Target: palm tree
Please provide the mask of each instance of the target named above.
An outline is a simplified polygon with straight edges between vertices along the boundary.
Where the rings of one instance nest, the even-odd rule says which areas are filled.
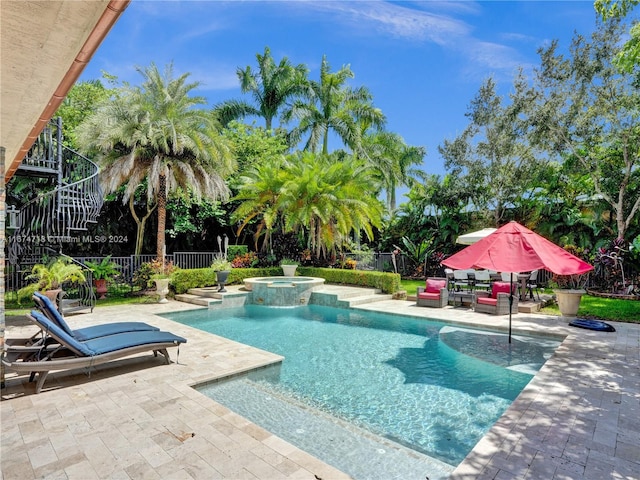
[[[307,152],[289,157],[286,161],[257,165],[243,176],[239,194],[232,200],[240,200],[241,204],[233,214],[234,221],[240,221],[242,230],[252,219],[259,219],[256,239],[264,230],[266,234],[263,249],[267,245],[271,230],[279,228],[285,233],[299,233],[318,259],[334,253],[354,233],[364,231],[369,239],[373,239],[373,228],[381,225],[383,206],[375,196],[376,181],[370,168],[357,160],[346,162],[327,156]]]
[[[361,134],[360,121],[381,129],[386,120],[380,109],[373,106],[372,101],[372,95],[366,87],[351,88],[346,86],[347,80],[355,76],[348,65],[342,67],[339,71],[332,73],[331,68],[325,56],[323,56],[321,66],[319,82],[310,82],[312,96],[308,99],[297,99],[290,108],[283,113],[283,120],[287,122],[297,119],[300,124],[290,132],[291,144],[297,144],[305,135],[309,136],[304,149],[316,152],[321,144],[323,155],[328,154],[328,146],[329,132],[333,131],[352,152],[357,153],[361,150]]]
[[[328,156],[306,152],[299,155],[290,161],[289,180],[283,187],[278,202],[279,209],[283,217],[285,232],[298,232],[306,235],[308,248],[315,253],[316,258],[322,258],[335,254],[337,248],[341,248],[351,235],[364,231],[369,239],[373,239],[373,227],[380,228],[383,208],[375,196],[375,179],[370,168],[357,160],[346,162]]]
[[[271,232],[280,217],[280,213],[278,209],[278,199],[282,189],[288,178],[285,161],[277,157],[270,157],[261,163],[257,163],[243,174],[238,181],[239,185],[239,193],[231,200],[242,202],[232,214],[232,221],[240,223],[237,233],[238,237],[242,231],[251,222],[257,219],[258,223],[254,237],[255,245],[257,250],[259,237],[265,235],[262,247],[265,251],[269,245]]]
[[[253,105],[240,100],[229,100],[216,105],[215,112],[222,124],[226,126],[231,120],[238,120],[248,116],[258,116],[264,118],[267,130],[271,130],[273,121],[289,100],[305,94],[308,90],[308,83],[307,79],[308,71],[306,65],[300,64],[294,67],[286,56],[276,65],[269,48],[265,46],[264,55],[257,54],[258,72],[255,72],[249,65],[244,69],[238,68],[236,73],[239,79],[242,93],[250,93],[254,101]]]
[[[158,211],[157,257],[164,255],[167,194],[179,187],[191,191],[195,198],[227,199],[228,193],[223,177],[231,172],[233,164],[231,152],[226,141],[220,134],[220,127],[212,113],[195,107],[206,103],[203,97],[191,97],[190,93],[199,83],[187,83],[189,72],[174,79],[172,63],[166,67],[163,75],[153,63],[145,69],[138,68],[144,79],[142,85],[135,87],[126,86],[118,90],[114,98],[103,105],[79,127],[78,137],[84,149],[95,149],[104,155],[101,177],[106,192],[115,192],[121,185],[125,185],[123,203],[128,201],[133,215],[138,220],[133,209],[135,193],[139,186],[146,183],[148,209]],[[138,236],[135,253],[140,254],[144,224],[138,223]]]
[[[390,213],[396,209],[396,188],[404,185],[409,186],[410,181],[417,172],[412,166],[421,164],[426,151],[424,147],[408,146],[400,135],[390,132],[378,131],[371,134],[363,136],[363,156],[371,165],[386,191],[387,201],[387,207]]]

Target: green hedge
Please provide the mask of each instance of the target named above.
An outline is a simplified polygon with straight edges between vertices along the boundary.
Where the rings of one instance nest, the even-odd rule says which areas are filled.
[[[217,285],[216,278],[216,273],[210,268],[202,268],[200,269],[182,269],[173,273],[171,279],[171,284],[177,294],[186,293],[189,289],[213,286]],[[266,268],[235,268],[231,270],[227,280],[227,285],[241,283],[245,278],[256,277],[277,276],[282,274],[282,269],[279,267],[270,267]]]
[[[327,283],[367,287],[379,289],[384,293],[391,294],[401,290],[401,277],[399,274],[383,272],[348,269],[320,268],[311,267],[298,267],[297,271],[302,275],[316,277],[324,278]]]
[[[369,287],[379,289],[385,293],[393,294],[401,289],[400,275],[393,273],[344,269],[305,267],[298,267],[297,271],[300,275],[305,276],[324,278],[327,283]],[[185,293],[191,288],[197,288],[217,285],[215,272],[210,268],[200,269],[182,269],[172,273],[171,284],[177,294]],[[279,267],[270,267],[266,268],[236,268],[231,270],[226,285],[241,283],[245,278],[258,277],[281,276],[283,270]]]

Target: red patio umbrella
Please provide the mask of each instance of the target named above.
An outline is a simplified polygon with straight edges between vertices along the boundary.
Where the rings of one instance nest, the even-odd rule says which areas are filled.
[[[536,233],[514,221],[513,220],[481,240],[444,260],[442,264],[455,269],[466,269],[473,268],[494,270],[500,272],[513,272],[530,271],[538,269],[545,269],[560,275],[582,274],[592,270],[592,266]],[[509,318],[509,341],[511,341],[511,308]],[[513,291],[510,296],[510,304],[513,300]]]

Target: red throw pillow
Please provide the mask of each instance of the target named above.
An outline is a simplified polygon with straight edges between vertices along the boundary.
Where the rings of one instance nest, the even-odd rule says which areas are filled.
[[[427,279],[426,282],[426,292],[429,293],[437,293],[439,294],[441,289],[446,287],[446,280]]]
[[[497,294],[500,293],[505,293],[509,294],[511,290],[509,282],[494,282],[492,288],[492,295],[490,295],[494,298],[497,298]]]

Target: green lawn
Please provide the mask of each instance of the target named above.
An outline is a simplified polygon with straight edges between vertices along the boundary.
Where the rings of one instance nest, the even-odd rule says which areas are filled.
[[[134,304],[157,303],[157,297],[150,295],[140,295],[138,296],[131,296],[127,297],[123,296],[117,296],[109,297],[103,300],[97,300],[96,307],[127,304]],[[5,316],[15,316],[24,315],[32,310],[35,306],[31,305],[19,305],[15,299],[7,295],[5,298]]]
[[[590,318],[613,321],[618,321],[634,323],[640,323],[640,301],[612,299],[584,295],[581,300],[580,308],[578,312],[578,317]],[[407,291],[407,295],[415,295],[417,291],[417,286],[424,286],[425,280],[403,280],[401,281],[402,289]],[[540,313],[550,315],[561,315],[557,306],[558,305],[554,304],[542,309]],[[550,290],[546,293],[552,293]]]

